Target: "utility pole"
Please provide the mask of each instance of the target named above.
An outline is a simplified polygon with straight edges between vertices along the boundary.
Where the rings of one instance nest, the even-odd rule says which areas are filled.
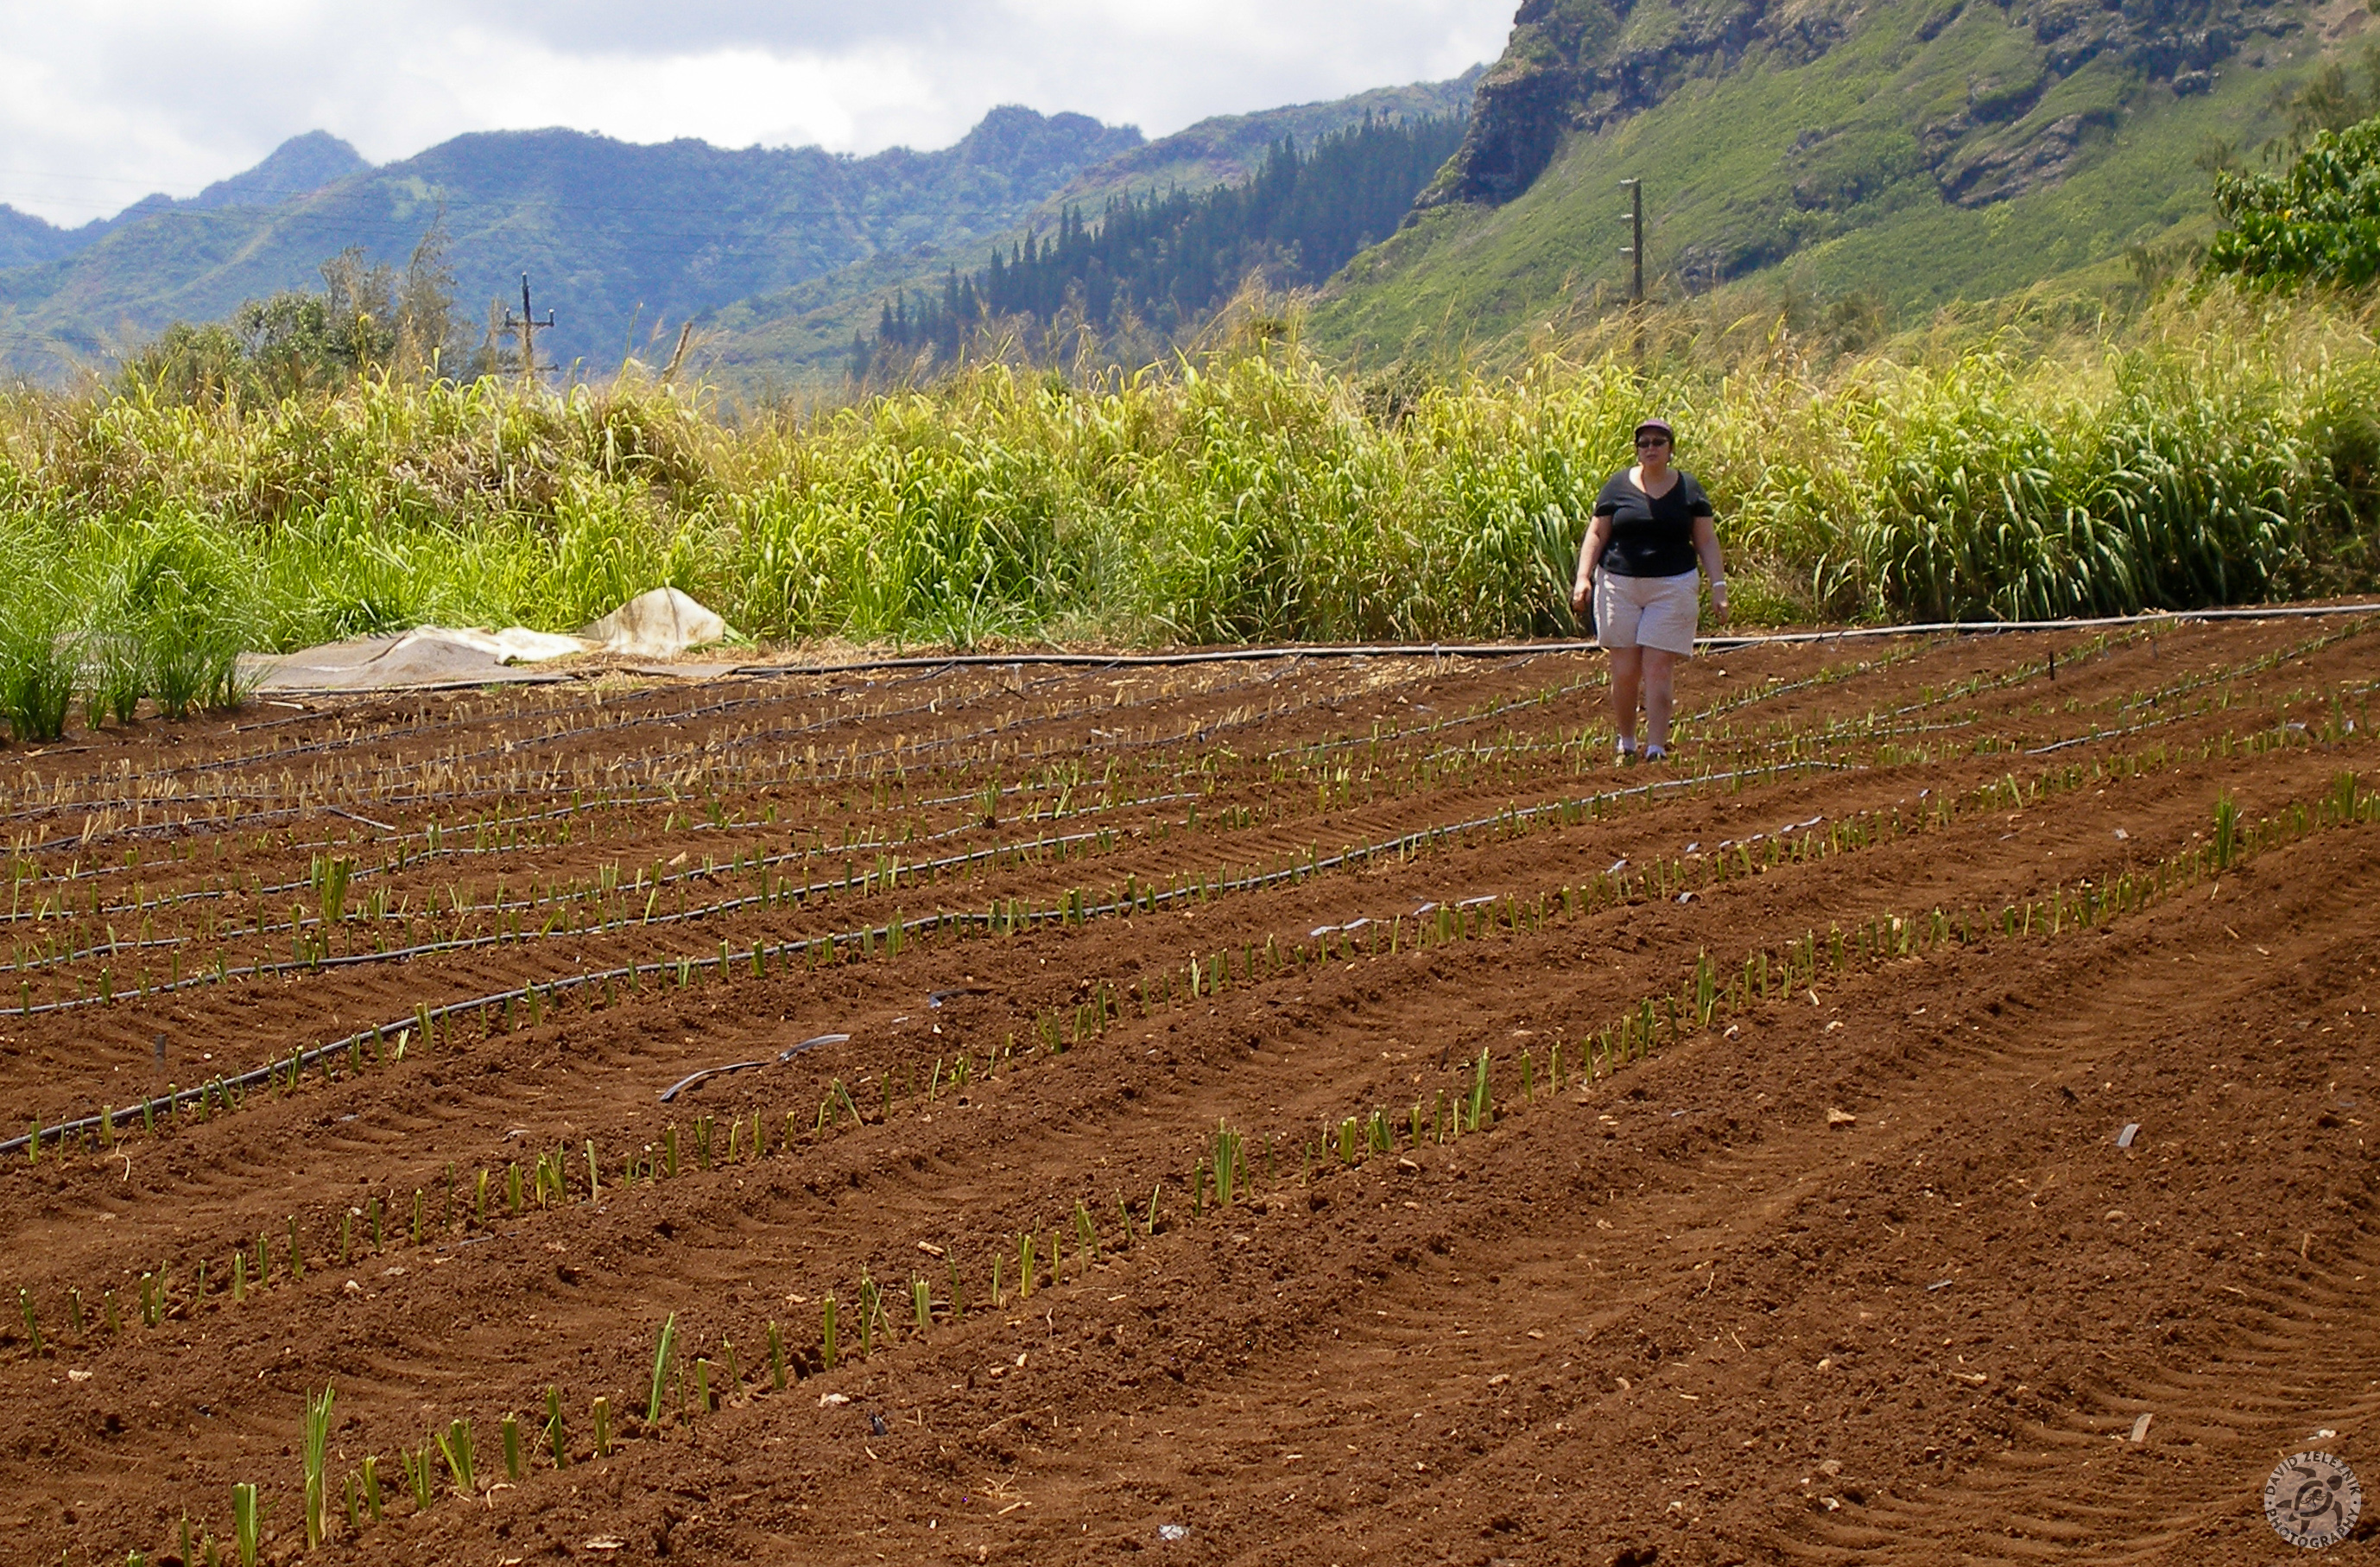
[[[534,345],[534,333],[540,328],[552,328],[555,323],[551,308],[542,322],[536,320],[531,307],[528,273],[521,275],[521,314],[516,319],[506,308],[504,331],[518,331],[521,346],[521,358],[524,379],[534,383],[538,371]]]
[[[1645,298],[1644,239],[1644,213],[1641,177],[1620,181],[1621,188],[1631,193],[1632,208],[1629,214],[1632,226],[1632,244],[1622,248],[1621,253],[1630,258],[1632,265],[1630,301],[1641,304]]]

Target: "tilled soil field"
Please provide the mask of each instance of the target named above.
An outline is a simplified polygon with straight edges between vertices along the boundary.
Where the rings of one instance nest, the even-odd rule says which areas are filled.
[[[248,1495],[265,1561],[1178,1562],[2280,1560],[2259,1496],[2279,1457],[2318,1447],[2380,1475],[2374,1000],[2380,999],[2380,820],[2369,719],[2380,626],[2348,617],[1736,648],[1685,670],[1682,745],[1665,766],[1614,765],[1596,657],[1295,659],[1160,667],[956,667],[318,701],[0,751],[0,802],[14,846],[0,1023],[7,1317],[0,1334],[0,1556],[30,1563],[236,1560]]]

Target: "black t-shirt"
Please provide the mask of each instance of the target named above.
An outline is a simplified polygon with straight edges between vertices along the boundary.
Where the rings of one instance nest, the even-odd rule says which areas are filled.
[[[1675,470],[1675,482],[1658,498],[1648,497],[1624,469],[1607,481],[1595,503],[1594,515],[1611,518],[1609,541],[1600,561],[1601,568],[1615,575],[1633,577],[1671,577],[1695,570],[1699,563],[1692,540],[1694,519],[1714,516],[1713,508],[1695,479],[1682,470]]]

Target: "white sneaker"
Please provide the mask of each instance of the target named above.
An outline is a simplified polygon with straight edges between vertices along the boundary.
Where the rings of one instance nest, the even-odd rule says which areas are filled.
[[[1658,744],[1647,744],[1643,750],[1642,759],[1645,763],[1656,763],[1665,761],[1669,756],[1665,746]]]
[[[1617,766],[1633,766],[1637,759],[1638,755],[1636,747],[1632,740],[1622,738],[1617,742],[1615,760]]]

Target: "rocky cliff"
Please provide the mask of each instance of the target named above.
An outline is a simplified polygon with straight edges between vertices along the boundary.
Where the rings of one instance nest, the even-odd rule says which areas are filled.
[[[1949,201],[1969,207],[2001,200],[2063,177],[2107,111],[2086,109],[2044,118],[2032,113],[2053,86],[2097,61],[2185,95],[2211,86],[2214,69],[2252,32],[2280,33],[2300,25],[2273,0],[1524,0],[1504,54],[1479,82],[1466,140],[1417,205],[1506,202],[1524,192],[1548,165],[1565,134],[1598,132],[1658,103],[1691,81],[1766,59],[1791,66],[1818,58],[1856,31],[1869,9],[1890,5],[1922,11],[1915,36],[1930,42],[1974,5],[1992,12],[2034,45],[1969,81],[1966,106],[1909,125],[1916,156]],[[1841,192],[1796,189],[1822,205]]]

